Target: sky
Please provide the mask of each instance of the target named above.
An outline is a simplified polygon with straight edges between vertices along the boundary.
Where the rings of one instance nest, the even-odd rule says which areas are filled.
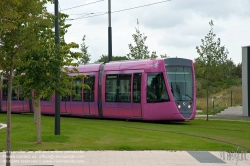
[[[201,40],[209,33],[210,27],[209,23],[212,19],[214,24],[213,30],[217,38],[221,38],[221,46],[225,46],[228,50],[228,59],[232,59],[235,64],[242,63],[242,46],[246,46],[250,45],[250,0],[173,0],[169,1],[157,0],[111,0],[111,16],[112,38],[112,50],[113,56],[125,56],[130,52],[128,44],[135,45],[132,36],[136,32],[135,28],[139,28],[140,32],[147,36],[146,44],[150,52],[156,51],[157,55],[167,54],[170,57],[179,57],[193,60],[199,57],[195,46],[201,46]],[[102,54],[108,55],[108,0],[59,0],[59,11],[68,14],[69,18],[65,23],[71,24],[65,37],[66,42],[75,42],[81,45],[83,36],[86,35],[85,43],[88,47],[88,51],[91,55],[90,63],[93,63],[99,59]],[[54,13],[54,5],[48,5],[48,11]],[[137,19],[139,23],[137,26]]]

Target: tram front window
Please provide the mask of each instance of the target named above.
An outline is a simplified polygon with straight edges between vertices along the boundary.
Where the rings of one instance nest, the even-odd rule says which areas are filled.
[[[177,66],[179,67],[168,67],[166,68],[168,79],[169,85],[171,89],[171,91],[176,101],[192,101],[193,99],[193,86],[192,71],[191,67],[181,67]]]
[[[148,73],[147,88],[147,101],[148,103],[159,102],[165,102],[169,101],[169,96],[167,92],[165,83],[163,75],[163,73]]]

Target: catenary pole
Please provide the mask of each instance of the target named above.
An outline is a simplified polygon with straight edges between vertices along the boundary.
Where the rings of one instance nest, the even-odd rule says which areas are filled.
[[[60,95],[57,93],[55,93],[55,135],[60,135]],[[57,56],[60,56],[59,49],[59,31],[58,14],[58,0],[53,1],[55,2],[54,7],[55,5],[55,38],[56,52]],[[57,78],[59,78],[59,74],[58,73]]]
[[[109,0],[108,3],[108,14],[109,20],[108,35],[108,60],[109,62],[112,61],[112,34],[111,19],[111,0]]]

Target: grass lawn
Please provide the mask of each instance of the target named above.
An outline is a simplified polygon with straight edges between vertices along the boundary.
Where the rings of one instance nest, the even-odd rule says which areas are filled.
[[[220,120],[214,120],[204,121],[203,119],[199,119],[179,123],[161,122],[141,122],[117,120],[111,120],[89,119],[81,118],[61,117],[61,135],[54,136],[54,117],[50,116],[42,116],[42,134],[43,144],[36,144],[36,126],[33,121],[33,114],[12,114],[12,123],[11,146],[11,150],[212,150],[220,151],[224,150],[235,151],[239,145],[240,150],[250,150],[250,136],[249,132],[250,128],[250,122],[230,121],[228,119]],[[0,130],[0,151],[6,150],[6,128]],[[6,123],[6,114],[0,114],[0,123]]]

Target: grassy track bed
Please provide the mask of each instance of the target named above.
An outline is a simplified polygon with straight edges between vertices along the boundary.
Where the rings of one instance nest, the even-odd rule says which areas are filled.
[[[240,150],[250,150],[250,144],[249,133],[250,123],[248,123],[237,121],[231,121],[228,119],[206,121],[199,119],[180,123],[172,122],[142,122],[115,120],[111,120],[89,119],[81,118],[61,117],[61,134],[56,136],[54,134],[54,117],[50,116],[42,116],[42,134],[43,144],[36,144],[36,126],[34,122],[32,114],[12,114],[12,121],[11,148],[13,150],[203,150],[220,151],[224,150],[235,151],[239,145]],[[5,150],[6,146],[6,128],[0,130],[0,151]],[[6,123],[6,114],[0,114],[0,123]]]

